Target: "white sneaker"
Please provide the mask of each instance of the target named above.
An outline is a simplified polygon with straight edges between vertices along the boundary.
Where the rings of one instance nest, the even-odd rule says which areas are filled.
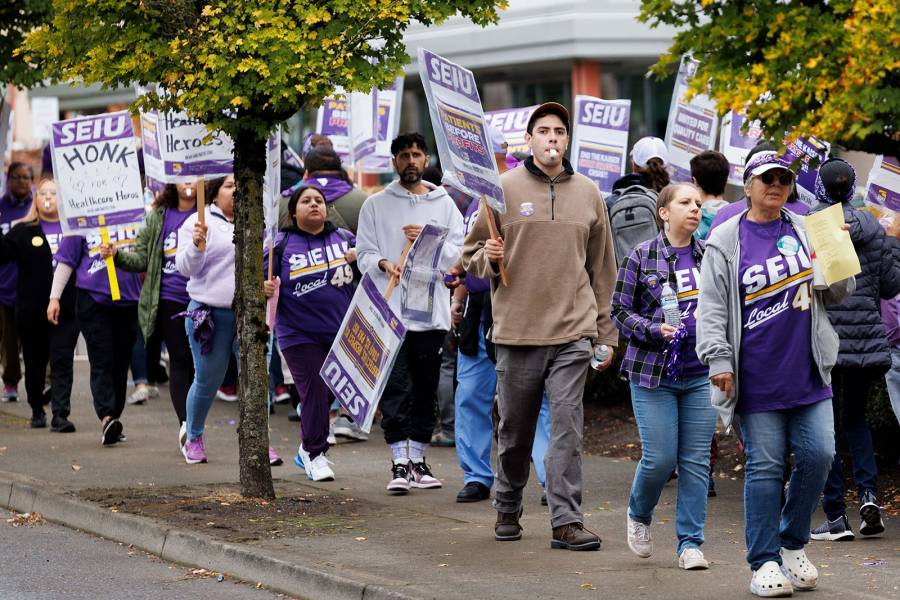
[[[149,398],[152,399],[159,397],[159,389],[157,386],[153,385],[148,385],[147,389]]]
[[[810,590],[815,589],[817,585],[818,573],[817,569],[806,556],[804,549],[796,550],[791,550],[781,547],[780,552],[782,559],[782,570],[789,579],[793,588],[797,590]]]
[[[750,585],[750,591],[755,595],[762,597],[778,597],[791,596],[793,593],[793,588],[790,580],[783,572],[780,566],[774,561],[768,561],[761,566],[759,570],[752,572],[752,577]]]
[[[312,460],[307,468],[307,474],[309,479],[313,481],[334,481],[334,473],[329,465],[334,464],[328,460],[324,453],[322,453]]]
[[[131,396],[126,400],[129,405],[141,405],[145,403],[151,394],[147,385],[138,385],[135,389]]]
[[[332,426],[334,435],[355,440],[364,441],[368,440],[368,434],[363,431],[352,419],[345,415],[339,415]]]
[[[633,553],[642,558],[649,558],[652,554],[653,548],[651,535],[649,526],[634,520],[629,516],[627,516],[627,539],[628,545]]]
[[[337,441],[335,435],[334,423],[331,423],[329,427],[329,431],[326,442],[330,445],[336,445]]]
[[[187,435],[186,422],[182,422],[180,426],[178,440],[179,438],[179,448],[183,448],[187,440]]]
[[[694,570],[709,569],[709,564],[702,552],[697,547],[688,547],[683,550],[679,556],[679,567],[686,570]]]

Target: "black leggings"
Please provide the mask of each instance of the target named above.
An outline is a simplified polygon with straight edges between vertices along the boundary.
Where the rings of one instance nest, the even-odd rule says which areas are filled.
[[[169,387],[172,404],[180,424],[186,421],[186,400],[189,389],[194,377],[194,367],[185,327],[184,317],[177,317],[173,319],[172,316],[187,310],[187,305],[175,301],[160,299],[158,309],[155,333],[153,337],[159,337],[166,345],[169,355]]]

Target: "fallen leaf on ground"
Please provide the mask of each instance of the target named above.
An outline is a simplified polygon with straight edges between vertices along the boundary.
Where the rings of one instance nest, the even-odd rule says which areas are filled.
[[[76,464],[72,464],[71,466],[72,470],[76,472],[80,471],[82,467]]]
[[[366,541],[367,538],[365,537],[354,537],[355,541]]]
[[[41,514],[37,512],[30,513],[14,513],[12,518],[6,520],[12,527],[27,526],[33,526],[43,524],[45,521]]]
[[[591,590],[595,590],[597,589],[593,584],[589,583],[584,583],[579,586],[583,589]]]

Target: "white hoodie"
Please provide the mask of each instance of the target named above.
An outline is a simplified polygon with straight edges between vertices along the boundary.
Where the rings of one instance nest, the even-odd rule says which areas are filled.
[[[407,241],[402,229],[406,225],[424,226],[430,224],[449,228],[438,267],[444,273],[459,262],[464,234],[464,223],[462,215],[444,188],[422,181],[429,190],[426,194],[418,196],[407,191],[398,181],[394,181],[382,191],[369,197],[362,206],[359,216],[357,239],[358,266],[363,273],[368,273],[383,292],[388,285],[388,276],[377,267],[380,260],[386,259],[397,264]],[[430,324],[403,321],[411,331],[450,330],[450,293],[442,285],[436,290]],[[396,314],[400,314],[400,293],[393,293],[390,303]]]

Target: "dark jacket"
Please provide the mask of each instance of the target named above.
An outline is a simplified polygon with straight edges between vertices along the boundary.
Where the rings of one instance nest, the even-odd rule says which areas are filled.
[[[887,235],[874,216],[867,212],[856,209],[847,203],[842,203],[844,218],[850,229],[850,235],[859,259],[862,271],[857,275],[855,292],[841,304],[827,307],[829,318],[840,338],[840,345],[836,367],[872,367],[887,370],[891,364],[890,351],[880,313],[880,300],[892,298],[900,292],[900,245],[896,239]],[[816,212],[830,206],[826,204],[818,204],[810,212]]]
[[[39,220],[15,225],[5,236],[0,232],[0,264],[15,263],[18,267],[18,273],[16,297],[16,314],[21,315],[46,315],[53,276],[52,254],[49,243],[40,226]],[[74,279],[72,276],[60,300],[61,318],[74,317],[75,312]]]

